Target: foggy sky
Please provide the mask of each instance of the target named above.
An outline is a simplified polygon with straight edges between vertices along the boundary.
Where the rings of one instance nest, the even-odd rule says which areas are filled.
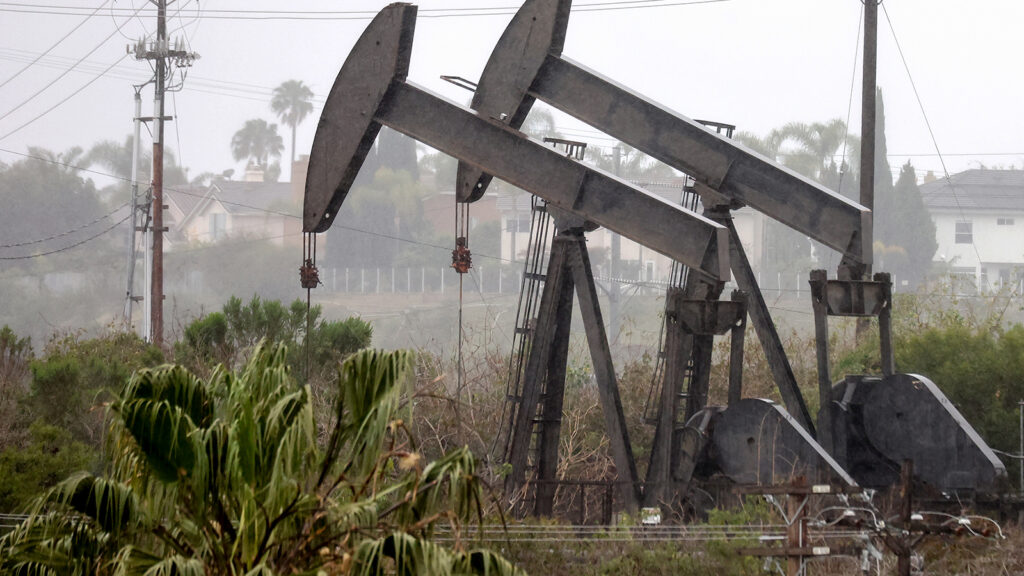
[[[573,12],[564,54],[687,116],[736,124],[739,129],[761,134],[790,121],[814,122],[847,115],[861,6],[860,0],[730,0],[716,3],[641,8],[627,3],[628,9]],[[248,118],[278,122],[269,108],[271,88],[288,79],[301,79],[317,93],[316,108],[298,131],[298,153],[308,153],[322,103],[346,54],[370,19],[255,20],[207,17],[210,10],[378,11],[386,2],[365,0],[337,2],[310,0],[299,3],[228,0],[180,0],[170,6],[172,38],[186,34],[192,49],[203,56],[193,67],[182,91],[167,100],[167,113],[178,117],[167,129],[167,143],[194,175],[234,168],[239,175],[244,166],[231,158],[230,139]],[[1018,70],[1024,39],[1017,28],[1024,19],[1024,4],[1018,0],[886,0],[886,5],[950,173],[979,165],[1024,165],[1023,81]],[[135,19],[126,19],[124,9],[141,8],[143,0],[119,1],[116,14],[101,10],[45,59],[0,89],[0,116],[7,114],[122,25],[81,67],[89,72],[74,71],[0,122],[1,137],[78,90],[82,92],[17,133],[0,139],[0,149],[23,152],[32,144],[60,151],[74,145],[86,147],[102,139],[122,140],[132,130],[132,84],[148,79],[149,66],[130,57],[87,88],[80,88],[125,53],[125,44],[155,29],[155,11],[148,4]],[[476,81],[491,50],[511,16],[510,9],[502,15],[419,18],[409,79],[464,103],[470,94],[438,80],[440,74],[456,74]],[[910,156],[919,172],[942,169],[885,16],[880,10],[878,85],[885,91],[889,161],[895,170]],[[84,16],[41,15],[12,12],[26,8],[0,3],[0,84],[84,20]],[[515,0],[432,0],[419,3],[421,9],[517,6]],[[567,118],[560,122],[569,136],[601,145],[612,141]],[[859,133],[859,66],[850,127]],[[95,8],[101,1],[66,0],[59,5]],[[152,88],[143,91],[143,115],[152,114]],[[287,162],[290,134],[283,125],[279,129],[287,147],[281,157]],[[11,164],[20,157],[0,150],[0,160]],[[578,0],[578,7],[608,0]]]

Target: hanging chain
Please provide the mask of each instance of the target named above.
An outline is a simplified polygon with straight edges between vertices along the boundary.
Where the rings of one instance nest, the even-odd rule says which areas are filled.
[[[307,290],[306,327],[304,342],[306,359],[305,374],[308,383],[311,371],[311,350],[310,346],[312,326],[311,309],[311,290],[321,284],[318,270],[316,266],[317,240],[315,233],[304,233],[303,238],[303,264],[299,269],[301,286]]]

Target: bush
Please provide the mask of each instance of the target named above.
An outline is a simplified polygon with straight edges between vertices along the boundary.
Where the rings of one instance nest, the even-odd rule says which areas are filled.
[[[268,345],[285,344],[289,349],[289,363],[295,374],[305,374],[306,352],[314,366],[333,370],[336,364],[354,352],[369,346],[372,338],[372,326],[356,317],[340,321],[328,321],[320,318],[322,311],[320,306],[310,307],[308,313],[305,302],[297,299],[287,306],[276,300],[264,300],[256,296],[246,305],[238,297],[231,297],[221,311],[196,319],[185,328],[184,341],[175,345],[176,360],[199,372],[207,372],[216,364],[239,365],[258,342],[264,342]],[[308,343],[311,349],[305,350],[307,325],[311,328]],[[310,374],[319,376],[322,369]]]
[[[23,448],[17,449],[11,448],[0,453],[0,512],[10,513],[23,511],[34,498],[55,486],[72,472],[92,467],[96,460],[96,452],[80,442],[74,441],[66,430],[45,423],[38,419],[29,429],[29,443]]]

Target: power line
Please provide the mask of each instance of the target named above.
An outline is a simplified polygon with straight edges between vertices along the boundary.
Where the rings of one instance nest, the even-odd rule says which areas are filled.
[[[35,59],[19,70],[6,80],[0,83],[0,88],[2,88],[31,67],[37,62],[60,44],[76,31],[89,21],[93,16],[110,1],[106,0],[91,13],[87,15],[84,19],[48,48]]]
[[[128,202],[119,206],[111,211],[96,218],[90,222],[79,226],[44,238],[16,243],[0,245],[0,249],[7,248],[21,247],[45,242],[66,236],[82,230],[91,226],[103,220],[112,216],[119,211],[128,206],[131,202]]]
[[[62,73],[24,100],[0,116],[0,120],[3,120],[22,107],[32,101],[43,92],[51,87],[57,82],[63,78],[88,57],[105,45],[107,41],[115,35],[125,24],[121,24],[110,34],[103,39],[93,48],[79,59]],[[142,6],[136,12],[141,11]]]
[[[285,11],[263,10],[206,10],[193,19],[198,20],[212,19],[229,20],[272,20],[305,21],[341,20],[364,21],[371,20],[377,13],[372,11]],[[630,10],[724,3],[732,0],[622,0],[622,1],[579,4],[572,7],[573,12],[596,12]],[[516,14],[520,6],[477,7],[454,8],[421,8],[418,12],[419,18],[442,18],[496,16]],[[0,3],[0,12],[65,16],[79,16],[83,14],[81,7],[62,5],[44,5],[17,3]],[[112,10],[127,11],[127,8],[112,8]]]
[[[10,257],[0,256],[0,261],[24,260],[37,258],[58,253],[67,251],[80,246],[104,235],[108,233],[121,224],[130,219],[130,215],[123,218],[109,227],[91,236],[80,241],[65,247],[44,252],[21,256]]]
[[[957,194],[955,185],[952,181],[943,156],[940,150],[915,82],[911,73],[906,59],[885,4],[882,4],[882,9],[891,32],[896,46],[924,120],[930,137],[941,165],[947,183],[962,220],[967,221],[964,211]],[[979,268],[983,262],[981,256],[972,234],[971,239],[971,245],[977,258]]]
[[[83,91],[107,73],[111,69],[127,57],[129,55],[125,54],[85,84],[41,113],[10,131],[0,136],[0,140],[3,140],[35,122],[69,100]]]

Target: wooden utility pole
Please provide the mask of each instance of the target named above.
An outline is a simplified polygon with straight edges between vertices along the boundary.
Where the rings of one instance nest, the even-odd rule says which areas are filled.
[[[153,154],[152,255],[151,305],[151,327],[150,342],[157,346],[161,346],[163,341],[163,214],[163,174],[164,152],[163,138],[164,130],[164,101],[166,66],[166,55],[169,46],[166,33],[166,10],[167,0],[155,0],[157,7],[157,23],[154,107]]]
[[[860,172],[860,204],[869,209],[874,210],[875,157],[876,131],[876,108],[877,32],[878,0],[863,0],[864,8],[864,31],[862,86],[862,110]],[[859,342],[869,328],[869,319],[861,318],[856,321],[855,336]],[[871,278],[872,264],[863,264],[862,269],[856,271],[851,280],[863,280]],[[872,225],[861,232],[867,237],[866,250],[872,250],[873,240],[873,219]],[[872,256],[870,252],[864,256]]]

